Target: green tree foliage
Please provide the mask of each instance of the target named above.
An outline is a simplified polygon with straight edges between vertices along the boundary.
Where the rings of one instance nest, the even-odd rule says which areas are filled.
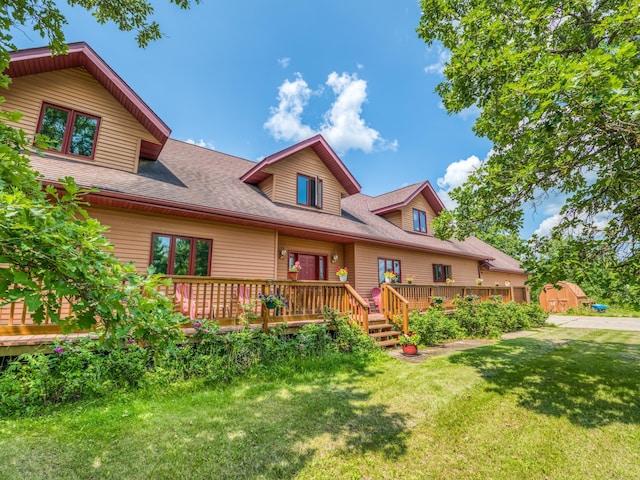
[[[628,279],[639,274],[640,189],[640,2],[616,0],[525,1],[516,0],[422,0],[422,15],[418,33],[430,45],[437,41],[450,50],[451,56],[444,70],[445,80],[437,88],[448,111],[455,113],[472,106],[478,107],[481,113],[474,126],[474,132],[493,141],[493,151],[482,167],[450,196],[460,204],[455,211],[446,212],[437,219],[437,234],[442,237],[465,237],[490,224],[501,231],[517,232],[523,226],[523,207],[534,207],[551,194],[566,198],[561,213],[562,221],[554,231],[554,238],[571,237],[592,261],[606,254],[625,270]]]
[[[18,122],[20,113],[0,111],[0,303],[23,300],[34,315],[34,320],[39,323],[47,316],[67,330],[97,326],[109,336],[139,338],[150,344],[160,344],[172,339],[171,331],[182,319],[173,313],[173,304],[156,290],[160,279],[155,275],[141,276],[132,267],[121,264],[110,252],[112,247],[103,235],[105,228],[87,215],[82,198],[86,191],[78,188],[72,178],[62,179],[60,190],[50,186],[44,189],[29,162],[33,141],[23,131],[7,125],[6,121]],[[62,29],[66,19],[52,0],[13,0],[0,3],[0,72],[4,72],[9,64],[9,51],[13,49],[11,28],[31,28],[45,39],[54,53],[64,53],[65,39]],[[69,5],[82,7],[90,11],[100,24],[112,21],[123,31],[136,31],[136,39],[141,48],[161,36],[159,25],[150,19],[153,9],[150,2],[134,0],[68,0]],[[74,305],[71,317],[59,318],[58,309],[62,298],[71,299]],[[188,8],[191,2],[187,0],[169,0],[182,8]],[[9,77],[0,74],[0,86],[7,88],[10,82]],[[51,125],[53,136],[55,141],[55,125]]]

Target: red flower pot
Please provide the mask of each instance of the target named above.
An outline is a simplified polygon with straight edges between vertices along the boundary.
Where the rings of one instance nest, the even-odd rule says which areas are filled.
[[[406,344],[401,346],[403,347],[402,348],[403,354],[412,356],[417,355],[418,351],[418,347],[416,345]]]

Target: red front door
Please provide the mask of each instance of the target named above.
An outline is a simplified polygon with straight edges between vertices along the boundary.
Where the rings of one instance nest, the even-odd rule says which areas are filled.
[[[301,268],[298,275],[298,280],[326,280],[326,274],[325,270],[326,266],[326,256],[318,255],[305,254],[299,253],[301,254],[293,254],[294,260],[300,262]]]

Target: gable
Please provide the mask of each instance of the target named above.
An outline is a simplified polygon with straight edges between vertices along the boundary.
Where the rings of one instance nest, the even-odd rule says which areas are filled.
[[[67,45],[67,54],[54,56],[47,47],[28,49],[10,53],[10,64],[5,73],[13,79],[24,76],[75,68],[84,68],[114,97],[154,138],[153,142],[142,140],[139,156],[149,159],[157,159],[162,147],[169,137],[171,130],[115,72],[84,42],[78,42]]]
[[[272,176],[273,181],[270,187],[270,198],[275,202],[299,207],[297,200],[297,187],[298,175],[302,175],[313,179],[317,178],[322,181],[323,199],[321,211],[335,215],[341,215],[341,198],[348,193],[333,175],[327,166],[310,147],[294,153],[290,156],[264,168],[263,172]],[[316,207],[303,207],[316,210]]]
[[[5,109],[10,110],[17,110],[24,114],[17,126],[21,128],[31,137],[36,133],[43,103],[79,111],[100,118],[95,147],[94,159],[80,159],[74,156],[74,160],[85,161],[120,170],[136,172],[139,158],[142,141],[158,144],[154,136],[100,84],[85,68],[79,67],[21,76],[13,79],[9,89],[5,96]],[[67,156],[59,152],[46,151],[47,155],[51,155],[63,158]]]

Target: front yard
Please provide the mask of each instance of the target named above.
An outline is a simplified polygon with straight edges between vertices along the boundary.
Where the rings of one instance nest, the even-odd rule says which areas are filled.
[[[278,478],[323,479],[353,478],[522,479],[640,479],[640,333],[548,328],[532,336],[510,340],[413,364],[385,356],[368,363],[346,357],[304,360],[296,370],[287,368],[213,389],[189,388],[189,383],[162,393],[148,392],[61,407],[40,418],[0,419],[0,479],[96,478],[157,479],[267,479]]]

